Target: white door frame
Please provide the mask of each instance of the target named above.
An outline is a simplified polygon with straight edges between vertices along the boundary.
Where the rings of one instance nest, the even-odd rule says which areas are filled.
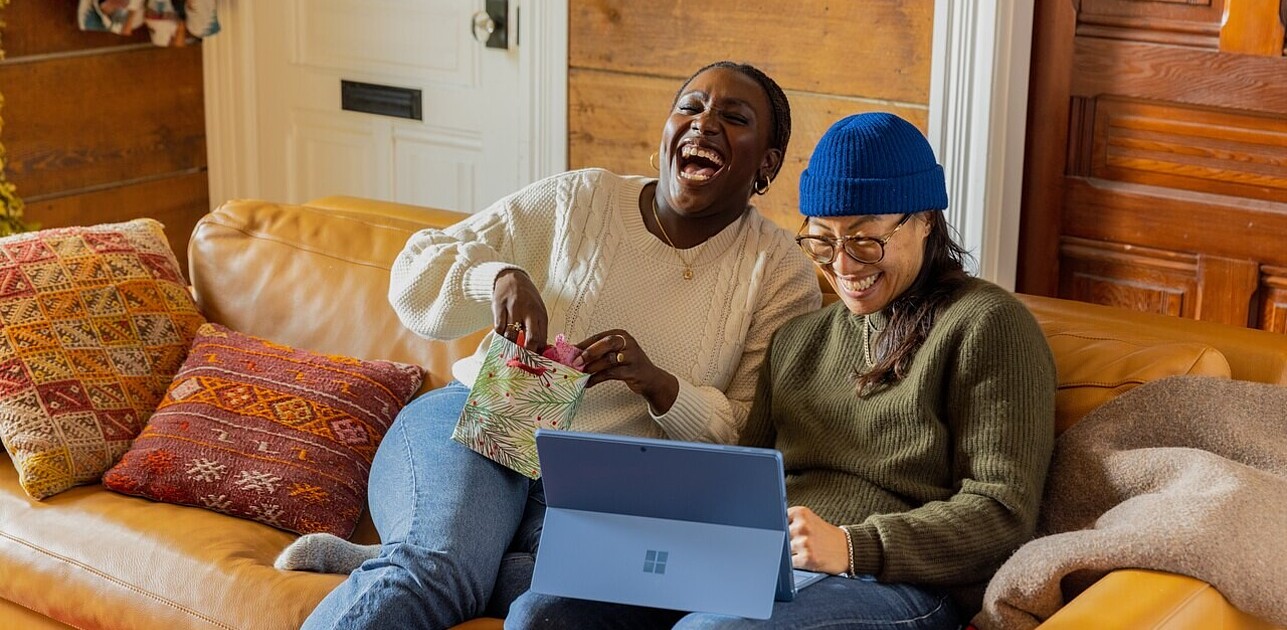
[[[976,257],[975,273],[1012,291],[1016,283],[1029,72],[1033,26],[1034,0],[935,0],[928,138],[945,169],[950,203],[948,220],[960,233],[963,246]]]
[[[1015,285],[1033,10],[1033,0],[935,0],[928,128],[930,141],[945,168],[951,206],[948,217],[977,261],[976,273],[1012,290]],[[229,198],[260,198],[255,117],[255,62],[250,11],[241,5],[244,0],[223,0],[219,4],[224,31],[203,41],[210,202],[216,206]],[[568,0],[515,0],[515,9],[523,13],[518,21],[522,115],[522,166],[530,182],[567,169],[567,82]]]
[[[261,198],[258,155],[258,125],[256,113],[256,70],[252,15],[246,0],[221,0],[218,4],[222,31],[202,42],[210,203],[213,208],[233,198]],[[528,183],[567,169],[567,82],[568,0],[511,0],[511,14],[519,26],[519,78],[521,174]]]
[[[209,200],[212,209],[233,198],[261,198],[259,182],[258,139],[255,54],[251,10],[242,4],[244,0],[223,0],[217,4],[221,29],[218,34],[204,39],[202,45],[208,174]]]

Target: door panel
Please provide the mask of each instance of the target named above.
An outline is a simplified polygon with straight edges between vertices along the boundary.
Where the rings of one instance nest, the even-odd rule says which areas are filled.
[[[471,17],[485,5],[483,0],[292,0],[246,3],[253,16],[261,196],[293,202],[334,194],[356,195],[469,212],[476,211],[527,183],[521,172],[518,48],[489,49],[471,36]],[[341,80],[419,91],[423,121],[345,110],[341,106]]]
[[[1057,0],[1037,5],[1018,289],[1024,291],[1140,310],[1287,332],[1282,310],[1287,262],[1287,70],[1281,28],[1275,30],[1276,46],[1263,45],[1265,29],[1248,29],[1239,15],[1255,14],[1281,27],[1278,0],[1145,1],[1141,0]],[[1236,54],[1227,51],[1258,48],[1273,54]]]

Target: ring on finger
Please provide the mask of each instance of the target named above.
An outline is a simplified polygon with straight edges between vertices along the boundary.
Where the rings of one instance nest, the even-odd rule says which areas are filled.
[[[624,352],[617,352],[614,356],[614,364],[621,364],[625,362],[625,357]]]
[[[509,330],[516,333],[524,331],[524,325],[520,322],[511,322],[505,327]]]

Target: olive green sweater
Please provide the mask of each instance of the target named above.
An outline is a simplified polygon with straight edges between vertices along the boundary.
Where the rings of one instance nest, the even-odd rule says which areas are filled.
[[[904,379],[859,398],[852,375],[856,367],[865,367],[862,340],[865,317],[851,314],[841,302],[794,319],[777,331],[762,369],[760,388],[741,442],[747,445],[778,448],[783,454],[789,503],[809,507],[823,518],[850,531],[855,571],[884,581],[951,587],[968,615],[977,608],[982,588],[1005,559],[1032,535],[1054,440],[1055,369],[1048,345],[1034,318],[1012,294],[984,280],[971,279],[937,320]],[[887,324],[885,313],[871,315],[878,329]]]

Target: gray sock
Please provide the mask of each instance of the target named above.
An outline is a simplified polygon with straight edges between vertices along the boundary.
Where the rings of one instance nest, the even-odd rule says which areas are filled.
[[[273,564],[277,569],[347,574],[360,566],[365,560],[377,557],[380,551],[380,544],[360,545],[326,533],[316,533],[302,536],[282,551]]]

